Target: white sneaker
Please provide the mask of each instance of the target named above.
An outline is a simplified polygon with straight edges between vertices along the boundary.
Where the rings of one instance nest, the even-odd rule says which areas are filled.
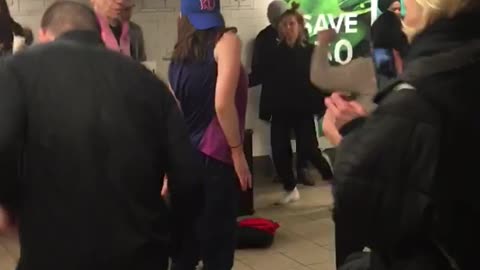
[[[286,192],[281,200],[280,200],[275,204],[280,205],[284,205],[300,200],[300,196],[299,192],[297,188],[295,188],[295,189],[289,192]]]

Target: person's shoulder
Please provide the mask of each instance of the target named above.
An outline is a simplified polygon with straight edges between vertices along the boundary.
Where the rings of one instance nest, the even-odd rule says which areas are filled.
[[[416,87],[406,82],[399,81],[397,82],[393,82],[380,92],[375,99],[376,103],[379,105],[373,114],[380,115],[390,115],[402,119],[420,122],[426,122],[433,123],[437,121],[439,116],[435,107]]]
[[[222,34],[221,39],[220,37],[219,42],[231,43],[238,43],[240,42],[240,38],[239,37],[235,31],[226,31],[226,32]]]
[[[272,34],[276,34],[276,30],[270,25],[268,26],[263,29],[258,33],[257,37],[262,37],[272,35]]]
[[[4,59],[4,65],[9,67],[15,70],[20,71],[27,67],[31,67],[36,66],[40,63],[40,59],[44,56],[51,46],[50,44],[41,44],[37,45],[34,45],[27,48],[19,51],[12,55]]]
[[[216,45],[216,50],[222,50],[226,49],[237,48],[241,46],[241,41],[237,34],[233,31],[226,31],[228,32],[223,33]]]
[[[133,30],[141,30],[141,26],[138,24],[132,21],[129,21],[129,28]]]

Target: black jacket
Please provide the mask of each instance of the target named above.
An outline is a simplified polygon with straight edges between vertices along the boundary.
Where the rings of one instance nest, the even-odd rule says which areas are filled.
[[[351,231],[362,238],[363,243],[373,249],[371,269],[423,269],[450,269],[447,257],[462,269],[478,269],[477,257],[480,221],[480,201],[478,194],[480,184],[475,177],[478,173],[478,160],[475,156],[480,150],[480,111],[478,107],[480,92],[477,88],[480,71],[480,30],[471,28],[480,14],[463,14],[455,19],[441,20],[428,28],[414,39],[407,61],[403,80],[414,86],[416,90],[393,91],[391,86],[379,94],[379,107],[362,125],[345,136],[336,157],[335,172],[335,219],[337,223],[349,224]]]
[[[308,43],[303,46],[298,45],[292,48],[281,42],[272,52],[274,59],[270,67],[271,71],[268,75],[268,80],[274,90],[271,100],[269,104],[269,108],[272,114],[290,112],[304,114],[316,114],[323,115],[325,110],[324,99],[324,94],[311,83],[310,78],[310,74],[311,58],[313,53],[314,45]]]
[[[19,219],[21,254],[18,270],[43,269],[57,270],[157,269],[167,254],[169,231],[166,205],[160,195],[164,173],[168,172],[174,218],[189,227],[199,204],[195,192],[199,190],[193,151],[177,103],[166,85],[140,64],[104,47],[98,34],[93,32],[69,32],[50,44],[37,46],[2,62],[0,68],[0,203],[9,207]],[[18,146],[22,149],[23,156],[19,176],[11,160],[18,152]]]
[[[266,121],[270,121],[271,117],[271,109],[269,105],[274,97],[274,92],[275,90],[268,78],[268,74],[272,71],[270,69],[274,61],[274,57],[273,52],[278,45],[278,32],[273,26],[269,25],[258,34],[255,41],[252,59],[251,72],[249,75],[249,87],[253,87],[261,84],[262,86],[259,110],[259,119]]]

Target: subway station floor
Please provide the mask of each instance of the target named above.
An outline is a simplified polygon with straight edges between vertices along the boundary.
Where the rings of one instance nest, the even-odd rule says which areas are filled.
[[[317,187],[306,187],[300,186],[301,200],[288,206],[273,206],[274,202],[281,194],[281,184],[271,182],[271,177],[258,176],[255,180],[255,202],[256,212],[255,216],[272,219],[280,224],[273,246],[268,249],[256,250],[241,250],[236,252],[236,259],[234,270],[334,270],[334,247],[333,226],[330,209],[332,202],[329,185],[321,180],[317,180]],[[0,236],[0,270],[14,270],[19,254],[19,245],[14,237]]]

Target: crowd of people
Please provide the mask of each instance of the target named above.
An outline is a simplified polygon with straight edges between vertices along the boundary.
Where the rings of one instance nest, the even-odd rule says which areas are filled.
[[[283,183],[285,193],[277,203],[288,204],[300,199],[297,184],[314,185],[306,169],[311,163],[333,186],[337,267],[343,270],[446,270],[475,269],[480,211],[477,191],[475,158],[466,157],[480,151],[476,80],[480,65],[480,34],[473,29],[480,11],[480,4],[475,0],[405,0],[406,16],[402,17],[400,1],[380,0],[378,5],[383,12],[371,28],[371,55],[360,56],[345,66],[330,65],[327,51],[337,34],[331,30],[320,31],[316,45],[309,43],[299,4],[273,1],[268,8],[269,26],[257,35],[250,74],[241,63],[241,42],[234,28],[227,27],[221,12],[219,0],[181,0],[177,39],[168,72],[169,83],[163,82],[140,63],[146,59],[141,28],[130,20],[134,4],[131,0],[92,0],[91,7],[76,2],[56,1],[43,14],[36,46],[15,50],[15,36],[23,36],[26,45],[32,43],[32,35],[12,18],[5,0],[0,1],[0,233],[16,232],[20,237],[21,251],[18,270],[45,269],[139,269],[193,270],[201,260],[204,270],[227,270],[233,268],[238,195],[252,186],[252,178],[243,147],[248,87],[262,85],[259,119],[270,122],[272,157],[278,179]],[[323,131],[328,140],[338,146],[333,169],[322,154],[315,129],[314,117],[323,117]],[[297,164],[293,167],[292,133],[296,139]]]

